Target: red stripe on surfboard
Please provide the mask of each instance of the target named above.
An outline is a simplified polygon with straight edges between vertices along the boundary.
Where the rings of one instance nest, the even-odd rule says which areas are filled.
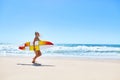
[[[20,50],[24,50],[26,48],[24,46],[20,46],[19,48]]]
[[[51,42],[45,42],[47,46],[48,45],[53,45],[53,43]]]

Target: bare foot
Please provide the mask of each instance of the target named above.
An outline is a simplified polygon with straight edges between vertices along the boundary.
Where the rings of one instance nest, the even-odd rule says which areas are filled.
[[[32,61],[32,63],[35,63],[35,61]]]

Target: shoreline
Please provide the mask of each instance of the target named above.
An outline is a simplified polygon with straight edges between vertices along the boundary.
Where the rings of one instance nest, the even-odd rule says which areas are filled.
[[[43,57],[41,58],[57,58],[70,59],[76,59],[80,60],[78,59],[83,60],[109,60],[107,61],[112,60],[117,60],[115,61],[120,60],[120,58],[109,58],[103,57],[93,56],[89,57],[91,56],[87,57],[89,56],[85,57],[87,56],[64,56],[66,55],[62,56],[55,56],[49,55],[51,56],[47,55],[43,55],[39,57],[39,58]],[[35,56],[33,55],[34,56],[28,55],[30,56],[25,55],[27,56],[21,55],[13,55],[15,56],[11,55],[7,55],[3,56],[4,55],[0,55],[0,57],[11,57],[15,58],[13,57],[24,58],[31,58]]]

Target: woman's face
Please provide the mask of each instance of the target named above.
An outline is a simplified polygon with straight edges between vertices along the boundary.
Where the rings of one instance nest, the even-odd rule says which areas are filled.
[[[39,37],[41,35],[37,32],[36,31],[35,36]]]

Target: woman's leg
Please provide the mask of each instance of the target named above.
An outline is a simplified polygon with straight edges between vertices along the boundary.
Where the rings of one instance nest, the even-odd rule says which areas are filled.
[[[42,55],[40,49],[39,51],[35,51],[35,57],[33,59],[32,63],[35,63],[35,61],[37,58],[38,57]]]
[[[37,52],[37,57],[41,56],[42,54],[40,50],[38,51]]]

